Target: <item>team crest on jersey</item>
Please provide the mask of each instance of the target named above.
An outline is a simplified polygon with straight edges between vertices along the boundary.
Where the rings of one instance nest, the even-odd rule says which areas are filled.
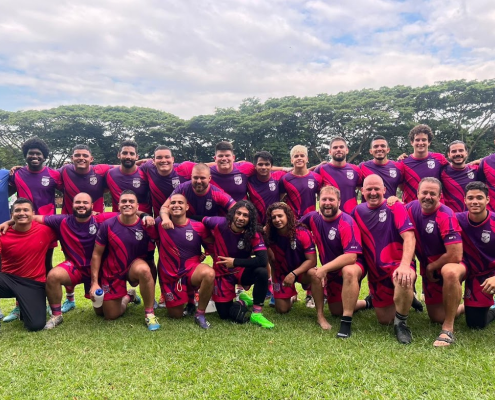
[[[142,185],[141,184],[140,178],[133,178],[133,187],[138,188]]]
[[[329,231],[328,236],[328,237],[330,240],[334,240],[336,236],[336,232],[335,228],[333,228]]]
[[[386,210],[381,210],[379,213],[379,222],[383,222],[382,223],[386,221],[387,219],[387,214]]]
[[[44,177],[46,176],[42,177],[41,184],[44,186],[48,186],[50,182],[50,181],[49,177]]]
[[[309,179],[308,182],[308,187],[311,189],[313,189],[315,185],[315,183],[313,179]]]
[[[296,241],[294,240],[293,239],[290,243],[291,249],[294,250],[296,249],[297,245]]]
[[[468,178],[470,179],[474,179],[474,173],[473,171],[469,171],[467,174]]]
[[[95,175],[91,176],[90,175],[89,183],[94,186],[95,185],[98,183],[98,179],[97,176],[93,176]]]
[[[211,199],[208,199],[206,202],[205,206],[206,210],[211,210],[212,208],[212,203]]]
[[[96,232],[97,230],[95,225],[94,224],[90,224],[89,229],[89,233],[92,235],[96,234]]]
[[[427,233],[431,234],[433,232],[434,228],[434,223],[432,222],[428,222],[428,224],[427,224],[425,229]]]
[[[346,174],[347,178],[350,180],[354,179],[354,172],[352,171],[347,171]]]
[[[428,168],[430,169],[434,169],[435,167],[435,160],[428,160],[427,163]]]
[[[468,288],[465,289],[465,293],[464,297],[468,299],[472,298],[471,297],[471,293],[472,294],[470,289]]]
[[[241,250],[245,248],[245,244],[243,239],[242,239],[240,240],[239,241],[237,246],[239,250],[240,248]]]
[[[482,232],[481,239],[483,243],[487,243],[489,242],[491,237],[490,232]]]
[[[185,236],[188,241],[192,241],[193,239],[193,231],[191,230],[186,230],[186,236]]]
[[[135,232],[135,236],[136,240],[140,241],[142,240],[144,236],[143,231],[140,230]]]
[[[271,191],[275,191],[276,189],[276,185],[274,181],[270,181],[269,184],[269,190]]]
[[[110,292],[110,288],[109,285],[102,285],[101,287],[104,293],[108,293]]]
[[[280,283],[272,283],[273,288],[274,292],[280,292],[281,290],[281,288]]]
[[[395,168],[391,168],[389,171],[390,177],[395,178],[397,177],[397,170]]]
[[[170,302],[174,300],[174,296],[173,293],[169,292],[165,294],[165,298],[167,302],[168,301]]]
[[[180,183],[180,179],[178,177],[174,177],[173,179],[172,177],[172,185],[175,189]]]
[[[238,174],[236,175],[234,175],[234,183],[237,185],[241,185],[243,181],[242,180],[242,175]]]

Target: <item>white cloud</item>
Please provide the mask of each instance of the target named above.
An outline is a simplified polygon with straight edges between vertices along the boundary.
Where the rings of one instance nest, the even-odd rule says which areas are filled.
[[[316,0],[266,1],[257,0],[175,1],[90,1],[85,2],[20,0],[0,2],[0,86],[5,100],[10,90],[15,98],[0,107],[5,109],[24,108],[43,108],[65,104],[137,105],[161,109],[185,118],[204,113],[212,113],[216,107],[237,106],[243,98],[257,96],[263,99],[289,95],[306,96],[350,90],[402,84],[416,86],[451,79],[493,79],[495,33],[491,32],[495,19],[495,8],[491,0],[394,1],[388,0],[365,0],[325,2]],[[421,15],[423,19],[415,20],[413,15]],[[22,95],[16,94],[16,89],[23,89]]]

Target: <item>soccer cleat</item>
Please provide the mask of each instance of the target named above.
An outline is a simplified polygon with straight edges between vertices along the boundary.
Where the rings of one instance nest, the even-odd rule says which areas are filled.
[[[270,300],[269,305],[271,307],[275,307],[275,299],[273,295]]]
[[[262,313],[252,313],[250,317],[250,322],[252,323],[268,329],[274,328],[274,324],[265,318]]]
[[[149,331],[153,331],[158,330],[161,326],[158,321],[157,317],[153,314],[147,314],[145,320]]]
[[[394,329],[398,342],[402,344],[410,344],[412,341],[412,334],[410,329],[406,324],[405,322],[399,322],[398,324],[394,325]]]
[[[315,305],[313,297],[308,295],[305,299],[306,305],[306,307],[311,308],[315,308]]]
[[[189,316],[190,316],[194,315],[196,311],[196,307],[194,304],[190,303],[188,303],[184,309],[183,314],[184,317]]]
[[[44,328],[46,330],[50,330],[61,324],[63,321],[63,317],[60,313],[60,315],[52,316],[46,324]]]
[[[245,304],[245,305],[249,307],[253,305],[253,299],[245,292],[241,292],[239,295],[239,300],[242,300]]]
[[[131,298],[131,302],[137,305],[141,304],[141,299],[137,294],[135,289],[133,288],[131,289],[129,289],[127,293],[130,297]]]
[[[166,308],[166,304],[164,295],[162,294],[161,293],[158,304],[158,308]]]
[[[11,322],[20,318],[20,310],[19,306],[16,306],[8,315],[3,318],[3,322]]]
[[[63,304],[61,308],[62,313],[65,313],[73,309],[75,309],[76,306],[75,301],[71,301],[67,299],[66,299]]]
[[[365,297],[364,301],[366,302],[366,306],[365,309],[372,309],[374,308],[372,300],[372,298],[371,294],[369,294]]]
[[[413,299],[411,307],[417,312],[423,312],[423,306],[421,302],[414,296]]]
[[[196,324],[200,326],[203,329],[208,329],[210,328],[210,324],[207,320],[204,314],[200,315],[195,316],[194,320]]]

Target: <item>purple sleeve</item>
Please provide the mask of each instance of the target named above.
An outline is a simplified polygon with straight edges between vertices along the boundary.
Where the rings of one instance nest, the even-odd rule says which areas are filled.
[[[49,227],[58,231],[62,222],[68,215],[66,214],[60,214],[58,215],[54,215],[44,216],[43,219],[43,224],[44,224]]]
[[[96,244],[100,245],[101,246],[106,246],[108,242],[108,224],[104,222],[105,223],[101,224],[97,233],[96,240]]]

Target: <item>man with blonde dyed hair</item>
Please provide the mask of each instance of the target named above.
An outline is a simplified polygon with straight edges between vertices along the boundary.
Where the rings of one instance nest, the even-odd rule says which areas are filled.
[[[317,174],[308,170],[308,152],[307,147],[300,145],[296,145],[291,149],[290,153],[293,170],[282,177],[281,181],[283,189],[287,194],[287,203],[293,211],[297,219],[309,212],[315,211],[316,207],[316,197],[322,185],[322,178]]]

